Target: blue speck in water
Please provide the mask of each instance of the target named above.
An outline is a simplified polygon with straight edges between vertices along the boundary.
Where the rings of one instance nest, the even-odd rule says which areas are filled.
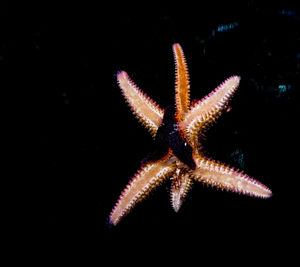
[[[239,25],[238,22],[234,22],[226,25],[219,25],[217,29],[218,32],[221,32],[228,31],[238,26]]]
[[[278,85],[277,96],[277,97],[281,97],[283,94],[287,92],[287,90],[291,89],[292,86],[290,85],[280,84],[282,85]]]

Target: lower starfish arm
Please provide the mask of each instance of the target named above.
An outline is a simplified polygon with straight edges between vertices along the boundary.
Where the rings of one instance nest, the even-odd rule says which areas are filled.
[[[241,172],[227,166],[223,164],[197,156],[196,155],[195,160],[197,166],[196,170],[192,174],[194,179],[226,190],[244,194],[256,197],[266,198],[271,197],[272,193],[270,189],[258,181]]]
[[[161,160],[144,165],[140,171],[136,174],[124,190],[118,200],[110,215],[110,222],[115,225],[119,222],[121,218],[125,215],[140,201],[155,187],[166,178],[170,176],[174,170],[175,167],[169,161],[169,157],[167,156]]]
[[[178,212],[188,191],[190,188],[193,181],[192,180],[189,171],[182,169],[177,169],[173,174],[172,180],[171,193],[171,203],[173,208],[175,212]]]

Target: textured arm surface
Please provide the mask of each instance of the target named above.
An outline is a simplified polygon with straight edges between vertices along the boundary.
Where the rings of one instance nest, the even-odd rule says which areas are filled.
[[[183,126],[187,132],[187,138],[192,146],[196,146],[198,143],[198,135],[199,131],[204,130],[208,126],[221,115],[222,111],[227,107],[229,101],[233,94],[236,90],[239,84],[240,77],[236,76],[232,76],[226,80],[213,91],[205,97],[194,104],[184,118],[183,122]]]
[[[122,91],[122,93],[133,112],[136,116],[142,123],[150,132],[154,137],[161,122],[164,114],[164,110],[160,108],[157,104],[138,88],[130,78],[126,72],[124,71],[118,73],[117,77],[119,85]]]
[[[115,225],[118,223],[121,218],[125,215],[140,201],[155,187],[160,184],[163,180],[171,175],[175,168],[175,166],[168,162],[169,157],[165,157],[167,158],[151,163],[149,163],[143,166],[132,179],[122,193],[120,197],[110,215],[110,222]]]
[[[194,158],[197,166],[197,168],[193,173],[193,177],[194,179],[226,190],[244,194],[256,197],[266,198],[271,197],[272,193],[270,189],[258,181],[239,171],[229,167],[224,164],[211,160],[196,155]]]
[[[175,92],[176,114],[179,121],[181,121],[185,113],[189,110],[190,102],[190,92],[189,77],[188,70],[185,58],[183,51],[181,47],[178,43],[177,43],[173,45],[173,51],[175,63],[176,72],[175,85]]]

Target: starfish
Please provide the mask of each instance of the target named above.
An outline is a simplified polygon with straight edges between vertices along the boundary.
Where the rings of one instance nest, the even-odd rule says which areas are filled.
[[[238,87],[240,80],[240,76],[232,76],[227,79],[203,99],[190,102],[190,89],[188,69],[183,51],[180,44],[176,43],[172,45],[175,61],[176,74],[175,87],[175,104],[163,109],[137,87],[125,71],[118,72],[117,77],[119,86],[132,111],[138,119],[152,135],[155,140],[162,148],[163,153],[160,157],[156,155],[142,163],[141,169],[135,174],[120,196],[109,217],[110,223],[116,225],[135,205],[146,197],[150,191],[167,179],[171,179],[171,201],[173,209],[178,212],[193,182],[197,181],[230,191],[255,197],[268,198],[273,194],[270,189],[258,181],[250,177],[242,172],[227,165],[207,157],[203,150],[202,144],[207,130],[228,106],[229,101]]]

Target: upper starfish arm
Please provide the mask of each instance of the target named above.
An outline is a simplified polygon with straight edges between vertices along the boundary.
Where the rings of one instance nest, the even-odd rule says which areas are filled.
[[[164,114],[164,110],[162,109],[151,99],[136,86],[125,71],[122,71],[117,74],[118,83],[127,102],[136,116],[142,123],[150,132],[154,137],[162,120]]]
[[[198,142],[198,133],[200,128],[205,129],[208,125],[219,117],[221,113],[227,106],[230,99],[236,90],[239,84],[240,80],[240,76],[232,76],[226,80],[221,84],[212,92],[202,99],[196,102],[190,110],[185,116],[183,122],[183,128],[185,128],[187,133],[187,138],[192,146],[197,146]]]
[[[172,174],[175,168],[171,161],[169,161],[170,152],[166,157],[158,161],[149,163],[143,166],[133,178],[124,190],[118,200],[110,215],[110,222],[115,225],[119,222],[121,218],[125,215],[134,207],[136,203],[140,201],[155,187],[161,182]]]
[[[188,70],[185,58],[183,51],[181,47],[177,42],[173,46],[173,51],[175,63],[176,70],[175,91],[176,114],[177,118],[181,121],[184,115],[188,110],[190,105],[190,90],[189,77]]]
[[[244,194],[256,197],[266,198],[271,197],[272,193],[270,189],[258,181],[241,172],[227,166],[221,163],[216,162],[212,160],[206,159],[195,154],[195,160],[197,167],[195,171],[193,171],[192,176],[194,179],[226,190]]]

